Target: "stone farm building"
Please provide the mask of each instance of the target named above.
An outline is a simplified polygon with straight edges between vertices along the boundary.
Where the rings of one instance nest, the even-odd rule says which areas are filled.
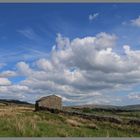
[[[62,101],[61,97],[59,97],[55,95],[51,95],[49,96],[43,97],[36,101],[35,108],[36,110],[47,109],[56,109],[61,110],[62,108]]]

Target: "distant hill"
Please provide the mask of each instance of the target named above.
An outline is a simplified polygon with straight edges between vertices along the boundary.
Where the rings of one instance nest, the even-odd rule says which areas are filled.
[[[121,108],[128,110],[140,110],[140,104],[136,104],[138,105],[130,105],[124,106]]]
[[[24,101],[14,100],[4,99],[0,99],[0,104],[8,105],[12,105],[10,104],[15,105],[34,105],[32,104]]]
[[[120,110],[125,111],[123,110],[128,111],[140,111],[140,104],[133,105],[121,106],[107,105],[103,105],[89,104],[90,105],[85,105],[69,106],[64,106],[63,108],[67,110],[67,109],[69,110],[73,109],[71,110],[75,109],[73,110],[77,110],[81,109],[80,110],[84,108],[99,110],[118,111],[122,111]],[[16,100],[4,99],[0,99],[0,105],[17,105],[30,106],[34,106],[34,104],[29,103],[25,101]]]
[[[102,105],[88,104],[90,105],[86,105],[72,106],[68,106],[63,108],[70,109],[81,109],[86,108],[100,110],[108,110],[111,111],[109,110],[118,111],[124,110],[128,111],[126,110],[131,111],[140,111],[140,104],[134,105],[121,106],[107,105]]]

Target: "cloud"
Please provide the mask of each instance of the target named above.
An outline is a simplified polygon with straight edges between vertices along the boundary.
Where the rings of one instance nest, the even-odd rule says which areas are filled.
[[[24,29],[21,29],[17,31],[19,33],[25,37],[31,40],[33,40],[37,38],[38,38],[38,36],[34,31],[32,28],[28,28]]]
[[[91,21],[96,19],[99,15],[99,13],[93,13],[95,14],[90,14],[89,17],[90,22]]]
[[[57,94],[63,98],[66,104],[83,104],[94,103],[103,104],[120,103],[121,99],[116,95],[117,90],[118,92],[131,89],[135,86],[140,84],[140,50],[132,50],[130,46],[126,45],[122,46],[123,51],[124,55],[118,54],[115,50],[117,39],[117,35],[101,32],[94,36],[88,36],[81,38],[76,38],[72,40],[59,34],[56,39],[56,44],[53,46],[48,58],[42,58],[32,63],[33,64],[22,61],[17,63],[15,73],[11,71],[7,72],[6,71],[1,74],[1,77],[7,78],[16,74],[20,76],[24,76],[27,78],[24,80],[19,82],[18,84],[14,85],[10,83],[6,85],[0,86],[1,94],[8,94],[10,91],[10,95],[14,94],[18,98],[24,96],[23,98],[28,100],[27,96],[32,95],[32,101],[35,101],[37,98],[51,94]],[[9,79],[4,79],[7,80],[7,84]],[[14,93],[19,93],[18,95]]]
[[[37,66],[41,69],[45,71],[52,71],[54,67],[53,67],[52,63],[48,60],[43,58],[44,59],[39,59],[36,63]]]
[[[138,18],[131,20],[131,24],[135,26],[140,27],[140,16],[138,16]]]
[[[13,77],[17,76],[17,73],[13,71],[7,70],[9,71],[4,71],[1,73],[0,74],[0,78],[6,78]]]
[[[3,86],[7,86],[11,85],[11,82],[6,78],[0,78],[0,89],[2,85]]]
[[[132,94],[131,92],[128,96],[129,99],[133,99],[140,100],[140,93],[134,92]]]
[[[57,48],[61,49],[65,49],[70,45],[70,41],[69,38],[64,37],[66,38],[61,37],[63,36],[59,33],[58,32],[56,40],[57,46]]]
[[[30,91],[28,87],[20,85],[11,85],[13,84],[6,86],[0,86],[0,97],[4,99],[6,98],[9,99],[13,99],[16,100],[14,99],[20,100],[33,102],[28,99],[32,97],[27,97],[31,94],[27,93]]]
[[[17,62],[17,66],[16,64],[18,72],[22,75],[26,76],[31,75],[32,71],[28,64],[27,64],[24,62],[19,62],[18,64]]]

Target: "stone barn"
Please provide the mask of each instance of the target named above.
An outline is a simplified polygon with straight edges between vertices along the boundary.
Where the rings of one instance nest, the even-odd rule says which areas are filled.
[[[35,110],[39,110],[50,109],[54,109],[61,110],[62,108],[62,98],[58,96],[54,95],[50,95],[50,96],[43,97],[36,101],[35,108]]]

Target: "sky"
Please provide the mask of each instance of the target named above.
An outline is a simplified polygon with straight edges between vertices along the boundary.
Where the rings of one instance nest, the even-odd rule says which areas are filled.
[[[55,94],[61,97],[64,105],[98,104],[119,105],[140,104],[140,4],[126,3],[67,3],[29,3],[19,4],[1,3],[0,6],[0,99],[12,99],[30,102],[33,103],[38,99],[44,96]]]

